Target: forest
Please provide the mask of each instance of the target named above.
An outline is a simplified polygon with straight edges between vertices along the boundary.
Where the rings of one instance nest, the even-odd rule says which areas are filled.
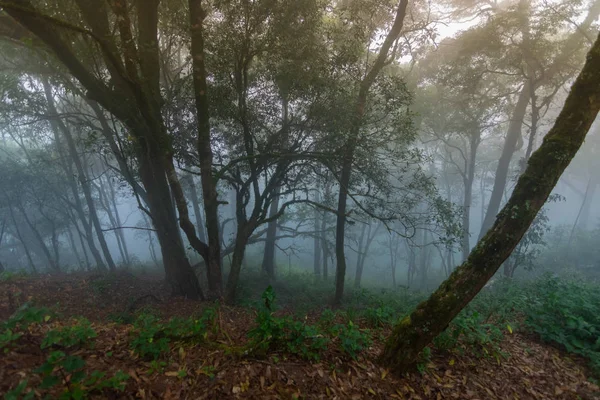
[[[0,394],[6,399],[318,399],[600,399],[600,171],[600,0],[63,0],[0,0]]]

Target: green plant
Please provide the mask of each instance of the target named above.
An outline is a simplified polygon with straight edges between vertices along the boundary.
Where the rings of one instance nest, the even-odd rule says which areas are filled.
[[[367,323],[370,327],[377,328],[382,327],[393,324],[396,314],[393,308],[389,306],[380,306],[376,308],[370,307],[364,310],[363,315]]]
[[[526,316],[525,323],[526,328],[539,335],[542,340],[558,345],[569,352],[583,356],[588,360],[592,372],[596,377],[600,376],[600,313],[598,313],[598,304],[600,304],[600,293],[597,287],[591,286],[582,282],[562,280],[560,278],[548,276],[533,284],[528,291],[528,307],[523,310]]]
[[[5,322],[0,325],[0,348],[5,352],[9,351],[9,346],[18,340],[26,332],[30,325],[49,321],[52,317],[53,313],[48,308],[40,308],[32,306],[30,303],[25,303]]]
[[[151,374],[158,373],[162,373],[166,367],[167,363],[163,361],[153,360],[150,363],[150,367],[147,373],[151,375]]]
[[[164,327],[157,317],[151,314],[143,313],[138,317],[134,323],[135,332],[135,336],[130,344],[135,353],[144,358],[156,359],[169,350],[169,345],[170,339],[164,335]]]
[[[137,354],[143,358],[156,360],[163,354],[169,351],[171,341],[201,341],[206,339],[208,335],[208,325],[214,326],[215,317],[216,313],[214,309],[207,309],[200,318],[191,318],[187,319],[179,318],[173,318],[163,324],[156,316],[146,313],[140,314],[134,323],[134,337],[130,344],[132,348]]]
[[[0,273],[0,282],[7,282],[16,280],[23,277],[27,277],[28,273],[27,272],[23,270],[18,270],[20,271],[4,271]]]
[[[25,391],[29,388],[27,386],[28,380],[23,380],[13,389],[7,392],[4,397],[5,400],[28,400],[33,399],[35,395],[35,391],[31,390]]]
[[[59,399],[81,399],[87,397],[87,394],[93,391],[98,391],[107,388],[122,391],[129,376],[121,371],[117,371],[113,377],[105,379],[106,373],[98,371],[94,371],[88,375],[85,370],[85,361],[81,358],[77,356],[69,355],[61,351],[53,351],[48,356],[45,363],[33,372],[42,375],[42,381],[38,389],[42,390],[52,388],[62,384],[63,390]]]
[[[371,344],[370,330],[360,330],[351,320],[346,324],[341,324],[335,325],[332,329],[333,334],[338,337],[340,346],[343,351],[348,354],[351,358],[356,359],[359,353]]]
[[[90,323],[86,318],[80,318],[75,325],[63,327],[57,329],[49,330],[42,342],[41,347],[46,348],[52,346],[58,346],[66,348],[83,345],[90,339],[95,338],[97,335]]]
[[[19,332],[14,332],[10,329],[5,329],[4,331],[0,332],[0,349],[4,349],[5,353],[9,351],[9,345],[12,343],[17,341],[23,334]]]
[[[321,314],[318,323],[319,326],[325,329],[328,329],[332,327],[334,323],[336,315],[331,309],[324,309]]]
[[[436,348],[443,350],[451,350],[463,353],[467,350],[479,356],[493,356],[497,358],[502,354],[498,345],[499,342],[502,338],[502,332],[497,325],[485,322],[477,311],[464,310],[452,322],[447,329],[435,338],[434,341]]]
[[[319,359],[319,353],[326,347],[329,340],[319,331],[317,327],[305,324],[288,317],[279,318],[273,315],[275,304],[275,293],[270,285],[263,294],[264,308],[258,311],[256,320],[257,326],[248,333],[250,340],[250,351],[256,354],[266,355],[267,351],[282,350],[306,359],[313,360]]]
[[[419,355],[419,359],[416,366],[417,366],[417,370],[422,374],[424,374],[431,360],[431,356],[432,352],[430,347],[425,347],[421,353]]]

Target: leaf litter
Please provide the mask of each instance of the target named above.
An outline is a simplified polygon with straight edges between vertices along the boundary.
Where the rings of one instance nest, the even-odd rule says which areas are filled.
[[[383,346],[381,335],[376,335],[367,350],[354,361],[331,347],[323,351],[319,361],[312,362],[278,353],[269,353],[266,358],[256,359],[234,351],[248,341],[247,334],[254,324],[255,312],[248,308],[219,306],[216,321],[218,329],[206,343],[172,343],[161,364],[141,358],[130,349],[132,324],[110,322],[116,316],[146,308],[164,318],[189,316],[200,313],[214,304],[169,297],[167,288],[158,277],[139,278],[128,274],[119,274],[110,278],[91,274],[31,277],[0,283],[0,320],[5,321],[26,301],[55,310],[59,317],[45,317],[41,324],[32,324],[22,336],[0,356],[0,393],[8,393],[26,379],[31,388],[40,386],[41,378],[33,371],[45,362],[48,353],[39,347],[48,331],[75,324],[73,317],[86,317],[97,335],[89,344],[73,348],[70,354],[83,358],[86,372],[99,371],[111,377],[118,369],[129,376],[122,392],[110,388],[89,393],[90,398],[157,399],[226,399],[233,398],[288,399],[550,399],[600,399],[600,388],[587,380],[582,361],[518,332],[505,336],[499,345],[502,352],[510,355],[506,358],[480,357],[470,354],[446,354],[434,352],[425,370],[402,376],[391,373],[376,361]],[[33,397],[58,396],[59,392],[35,389]]]

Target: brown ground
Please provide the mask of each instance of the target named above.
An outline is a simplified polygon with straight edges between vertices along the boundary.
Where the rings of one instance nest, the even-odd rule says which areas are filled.
[[[395,377],[375,362],[383,344],[377,338],[370,349],[357,361],[350,360],[333,347],[325,352],[319,363],[287,358],[282,354],[272,354],[268,359],[253,359],[230,354],[227,349],[244,343],[255,316],[252,310],[220,306],[218,314],[219,332],[210,344],[193,346],[174,344],[164,372],[148,374],[150,363],[137,359],[128,346],[130,326],[106,322],[109,315],[149,306],[165,317],[193,315],[208,306],[204,303],[168,298],[160,280],[155,277],[142,278],[125,275],[109,280],[93,275],[29,278],[0,283],[0,320],[6,320],[24,300],[56,309],[62,316],[57,321],[35,326],[7,354],[0,354],[0,393],[5,393],[26,378],[32,386],[40,382],[31,371],[44,362],[48,352],[40,350],[40,343],[46,331],[56,325],[68,323],[71,316],[86,316],[98,334],[93,348],[82,348],[73,353],[85,359],[88,369],[106,371],[110,375],[120,369],[131,376],[124,392],[105,392],[97,394],[97,398],[227,399],[232,398],[288,399],[297,398],[358,399],[366,398],[391,399],[600,399],[600,389],[587,381],[581,361],[568,358],[557,350],[518,333],[507,335],[501,345],[502,350],[510,355],[507,359],[479,358],[470,355],[436,354],[425,374],[415,373],[405,377]],[[185,368],[187,376],[179,379],[176,372]],[[36,392],[40,398],[46,393]]]

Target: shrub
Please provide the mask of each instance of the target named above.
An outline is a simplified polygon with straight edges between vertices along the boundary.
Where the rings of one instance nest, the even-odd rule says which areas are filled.
[[[45,363],[33,372],[42,375],[42,381],[40,385],[37,389],[43,390],[52,388],[62,384],[64,388],[60,398],[63,399],[81,399],[87,397],[88,393],[108,388],[121,391],[125,388],[125,383],[129,376],[121,371],[117,371],[113,377],[105,379],[106,372],[94,371],[88,375],[85,370],[85,361],[78,356],[68,355],[61,351],[53,351],[47,358]],[[62,377],[70,376],[69,381],[64,381]]]
[[[333,334],[338,337],[340,348],[352,358],[356,359],[359,353],[369,346],[371,342],[370,333],[368,330],[360,330],[351,320],[346,324],[341,324],[335,325],[332,329]]]
[[[215,311],[212,309],[207,309],[203,314],[201,318],[194,319],[172,318],[166,323],[162,323],[156,316],[146,313],[140,314],[134,323],[134,337],[130,344],[132,348],[137,354],[143,358],[156,360],[163,354],[169,351],[169,346],[172,341],[201,341],[206,339],[208,334],[208,326],[215,320]]]
[[[497,358],[502,354],[498,345],[503,336],[500,328],[494,324],[487,323],[477,311],[463,310],[451,323],[448,328],[434,339],[435,346],[439,349],[456,351],[463,353],[467,350],[479,356],[493,356]]]
[[[30,325],[49,321],[53,314],[49,309],[34,307],[29,303],[25,303],[5,322],[0,325],[0,348],[7,352],[11,344],[15,342],[26,332]]]
[[[296,321],[289,317],[276,317],[273,313],[275,305],[275,293],[270,285],[265,291],[262,296],[264,303],[264,308],[259,311],[256,318],[257,326],[248,333],[250,340],[250,351],[256,354],[265,355],[268,351],[281,350],[298,356],[305,359],[314,360],[318,360],[320,352],[325,349],[329,340],[321,333],[317,327],[305,324],[300,321]]]
[[[542,340],[555,344],[563,348],[568,352],[580,355],[588,359],[592,371],[596,376],[600,376],[600,315],[598,311],[600,303],[600,293],[597,288],[581,282],[561,280],[557,277],[546,277],[531,286],[528,297],[528,307],[523,310],[526,316],[525,327],[539,335]]]
[[[81,318],[75,325],[58,328],[48,331],[48,332],[42,342],[41,348],[46,348],[52,346],[58,346],[67,348],[75,346],[79,346],[85,344],[88,340],[96,337],[97,335],[90,323],[86,318]]]

